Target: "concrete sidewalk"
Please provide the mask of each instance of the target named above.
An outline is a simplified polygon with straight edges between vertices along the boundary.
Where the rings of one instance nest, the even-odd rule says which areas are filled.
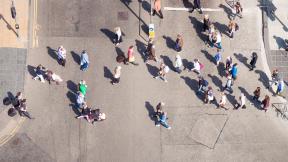
[[[1,66],[0,75],[0,82],[1,86],[0,89],[1,101],[8,96],[7,92],[11,92],[14,96],[18,91],[24,92],[24,85],[26,66],[27,47],[28,37],[29,1],[23,0],[18,0],[14,2],[16,9],[16,20],[12,18],[10,10],[11,5],[11,1],[0,0],[1,5],[0,8],[0,26],[1,30],[0,45],[0,68]],[[7,112],[11,105],[7,106],[2,105],[0,111],[0,146],[6,143],[9,139],[13,137],[25,119],[18,116],[18,115],[12,118],[7,115]],[[15,29],[15,23],[19,24],[19,30]]]
[[[274,69],[278,69],[282,78],[283,78],[286,83],[286,86],[283,94],[287,99],[288,92],[287,88],[288,84],[288,52],[284,50],[287,46],[284,40],[288,38],[287,34],[288,30],[288,21],[287,13],[288,1],[282,0],[273,1],[269,0],[261,0],[263,2],[258,5],[262,7],[264,30],[264,37],[265,51],[267,56],[267,60],[271,72]],[[274,9],[274,14],[273,12]]]

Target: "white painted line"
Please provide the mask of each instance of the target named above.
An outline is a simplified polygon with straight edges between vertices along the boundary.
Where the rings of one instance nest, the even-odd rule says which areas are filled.
[[[164,7],[164,10],[175,11],[189,11],[194,10],[192,8],[188,8],[174,7]],[[210,11],[214,12],[212,11],[218,12],[222,12],[225,10],[221,9],[217,9],[219,8],[214,9],[210,8],[202,8],[202,11],[207,11],[212,12]]]

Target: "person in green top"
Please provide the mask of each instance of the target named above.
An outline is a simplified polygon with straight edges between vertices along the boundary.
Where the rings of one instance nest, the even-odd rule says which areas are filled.
[[[81,80],[78,85],[78,89],[85,97],[87,90],[87,85],[85,81],[83,80]]]

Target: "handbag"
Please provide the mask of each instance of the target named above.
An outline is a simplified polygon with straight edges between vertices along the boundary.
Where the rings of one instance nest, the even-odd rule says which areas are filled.
[[[134,62],[135,60],[135,56],[130,56],[132,57],[129,57],[128,61],[130,62]]]

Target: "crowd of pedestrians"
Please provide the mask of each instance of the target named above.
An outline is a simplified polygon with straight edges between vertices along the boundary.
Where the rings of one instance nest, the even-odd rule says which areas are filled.
[[[222,70],[225,72],[226,81],[225,85],[220,89],[221,93],[218,102],[215,91],[203,75],[204,65],[197,57],[193,61],[193,67],[188,71],[193,71],[197,74],[198,82],[197,95],[203,95],[203,103],[210,104],[215,103],[218,109],[219,107],[229,111],[227,104],[227,96],[233,94],[233,86],[238,77],[238,64],[233,62],[232,56],[228,56],[225,61],[225,69]],[[101,112],[100,109],[94,109],[88,106],[86,101],[87,90],[88,86],[84,80],[81,80],[78,85],[75,95],[75,102],[76,106],[79,111],[79,115],[76,117],[77,119],[84,118],[89,122],[102,121],[106,119],[106,114]],[[206,43],[209,48],[216,48],[216,52],[214,56],[215,63],[218,67],[222,60],[222,51],[223,53],[222,35],[220,31],[215,27],[208,14],[204,14],[203,20],[202,31],[207,35]],[[148,63],[150,60],[160,64],[159,65],[157,76],[154,76],[155,80],[159,78],[168,83],[167,75],[170,71],[169,66],[165,64],[163,60],[159,59],[156,55],[156,49],[154,40],[151,37],[148,42],[147,47],[143,54],[145,59],[144,62]],[[50,84],[54,82],[59,85],[63,80],[60,76],[56,74],[51,70],[44,67],[40,64],[35,69],[35,75],[34,80],[39,80],[43,83],[47,80]],[[181,56],[181,52],[183,51],[184,43],[183,35],[178,33],[175,41],[174,48],[177,53],[172,70],[180,74],[185,69],[183,63]],[[243,7],[238,1],[233,8],[234,12],[232,17],[227,26],[228,30],[227,32],[230,38],[235,37],[235,32],[239,30],[239,26],[236,22],[236,16],[242,18]],[[160,102],[156,107],[156,111],[154,116],[156,120],[155,126],[163,125],[166,129],[171,129],[167,122],[167,112],[163,111],[164,102]],[[123,63],[127,65],[131,64],[137,66],[136,58],[134,54],[134,44],[128,47],[127,55],[118,55],[116,59],[118,63]],[[278,95],[282,93],[284,89],[284,81],[279,76],[278,70],[277,69],[272,72],[272,79],[266,88],[270,89],[274,84],[278,87],[274,95]],[[26,100],[22,98],[22,93],[20,92],[16,95],[17,103],[14,107],[18,110],[20,115],[33,119],[27,111]],[[253,100],[262,105],[263,110],[267,111],[270,104],[270,98],[267,94],[261,102],[260,99],[262,92],[260,87],[257,87],[253,94]],[[89,68],[89,57],[87,51],[83,50],[80,55],[80,70],[85,71]],[[66,63],[66,49],[61,45],[56,52],[59,64],[65,68]],[[242,91],[236,103],[232,103],[234,108],[234,109],[247,108],[246,99],[247,97]],[[113,76],[111,80],[111,85],[119,84],[120,82],[121,71],[122,67],[118,64],[114,70]],[[161,8],[161,0],[154,0],[152,15],[157,14],[162,20],[164,17]],[[120,27],[114,28],[115,35],[112,42],[117,46],[123,41],[122,35],[122,31]],[[256,52],[253,52],[251,58],[249,69],[253,71],[256,66],[258,56]],[[201,1],[199,0],[194,0],[194,6],[193,10],[196,9],[202,14]]]

